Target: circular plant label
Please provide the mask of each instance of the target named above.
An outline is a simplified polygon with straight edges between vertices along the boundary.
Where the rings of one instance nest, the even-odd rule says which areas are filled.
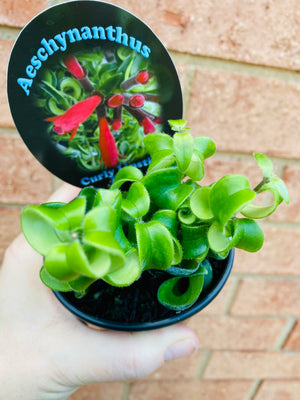
[[[135,16],[121,8],[107,3],[86,0],[70,2],[51,7],[34,18],[21,32],[12,50],[8,71],[8,97],[11,111],[15,124],[25,143],[37,159],[50,171],[63,180],[80,187],[91,185],[98,187],[109,187],[117,171],[128,165],[136,166],[144,172],[151,160],[143,144],[143,137],[158,132],[171,133],[167,120],[182,118],[182,95],[178,76],[173,63],[166,49],[151,29]]]

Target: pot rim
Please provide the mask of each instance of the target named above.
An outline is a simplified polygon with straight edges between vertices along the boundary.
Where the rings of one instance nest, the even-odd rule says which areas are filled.
[[[182,321],[192,316],[200,311],[208,305],[219,293],[225,284],[230,274],[232,268],[234,256],[234,249],[231,249],[226,259],[226,265],[223,274],[218,282],[204,298],[197,302],[189,308],[179,313],[167,318],[157,321],[152,322],[130,323],[126,323],[101,319],[97,318],[79,310],[70,302],[64,297],[64,292],[53,291],[54,294],[59,301],[72,313],[85,323],[91,324],[97,327],[100,327],[111,330],[124,331],[146,331],[165,327]]]

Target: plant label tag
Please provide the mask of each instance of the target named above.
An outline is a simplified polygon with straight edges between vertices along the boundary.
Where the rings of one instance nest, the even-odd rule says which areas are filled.
[[[145,23],[129,12],[112,4],[91,0],[67,2],[50,8],[41,13],[25,26],[15,43],[10,58],[8,72],[8,96],[11,112],[18,131],[31,152],[49,171],[61,179],[79,187],[91,186],[108,188],[117,172],[125,166],[131,165],[145,171],[150,162],[143,140],[145,136],[158,132],[172,133],[167,120],[182,118],[182,93],[177,73],[171,58],[163,44]]]

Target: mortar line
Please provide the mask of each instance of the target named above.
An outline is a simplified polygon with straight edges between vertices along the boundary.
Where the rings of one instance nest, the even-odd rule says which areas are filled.
[[[186,53],[182,53],[178,51],[170,50],[170,53],[175,63],[182,63],[206,70],[217,71],[239,74],[260,78],[281,80],[282,81],[300,83],[300,73],[295,70],[291,70],[287,68],[258,64],[252,64],[241,61],[220,58],[211,56],[195,55]]]
[[[285,280],[299,281],[300,280],[300,276],[298,275],[289,275],[281,274],[277,275],[273,274],[261,274],[255,273],[257,274],[244,273],[240,273],[234,272],[233,271],[232,276],[240,280],[243,279],[259,279],[280,280],[284,279]]]
[[[241,279],[235,275],[233,275],[235,280],[235,281],[233,284],[233,286],[229,294],[223,310],[222,315],[226,315],[228,316],[233,303],[234,303],[235,298],[236,298],[240,283],[240,281]]]
[[[194,78],[195,72],[195,71],[191,69],[187,69],[185,72],[184,77],[184,88],[183,97],[184,113],[183,113],[185,118],[187,114],[187,113],[189,109],[191,99],[192,91],[192,83]]]
[[[15,27],[6,26],[2,25],[1,27],[0,25],[0,40],[8,41],[12,41],[14,42],[17,38],[21,30],[21,28]]]
[[[202,379],[208,364],[210,360],[212,354],[212,350],[202,350],[203,354],[199,365],[198,368],[195,378],[199,380]],[[200,350],[201,352],[201,349]]]
[[[246,396],[245,400],[254,400],[254,399],[256,396],[262,383],[262,380],[260,379],[255,379],[249,391]]]
[[[131,387],[131,383],[129,382],[125,382],[123,388],[123,390],[121,400],[129,400],[129,398]]]
[[[276,350],[279,351],[283,349],[283,347],[292,331],[296,323],[296,318],[294,317],[288,317],[287,323],[285,325],[279,335],[272,350]]]
[[[234,152],[218,150],[214,155],[214,156],[221,157],[225,160],[230,160],[234,159],[239,161],[240,160],[254,161],[255,162],[254,158],[253,153],[248,153]],[[278,156],[268,155],[272,162],[281,163],[285,165],[290,163],[291,164],[300,166],[300,159],[294,158],[286,158],[282,156]]]

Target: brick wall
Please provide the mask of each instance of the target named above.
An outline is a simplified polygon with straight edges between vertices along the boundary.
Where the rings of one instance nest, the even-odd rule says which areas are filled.
[[[171,52],[180,75],[184,92],[185,114],[195,135],[209,135],[217,142],[218,152],[207,164],[209,179],[229,173],[248,173],[252,181],[260,174],[251,157],[253,151],[266,152],[276,165],[278,174],[286,180],[291,196],[290,207],[282,206],[277,214],[263,223],[266,239],[263,249],[258,254],[245,254],[237,252],[233,272],[223,291],[211,305],[188,322],[199,334],[201,350],[191,357],[178,360],[165,366],[151,376],[138,382],[89,385],[72,396],[72,400],[175,400],[184,399],[197,400],[297,400],[300,392],[300,256],[298,251],[300,240],[300,93],[300,2],[296,0],[206,0],[154,0],[150,1],[116,0],[112,2],[132,12],[143,19],[159,36]],[[19,230],[19,211],[25,204],[43,202],[58,183],[31,155],[19,137],[11,119],[6,99],[5,76],[10,49],[20,29],[34,15],[48,6],[60,2],[51,0],[1,0],[0,9],[0,89],[0,169],[2,173],[0,184],[0,249],[1,257],[6,246]]]

